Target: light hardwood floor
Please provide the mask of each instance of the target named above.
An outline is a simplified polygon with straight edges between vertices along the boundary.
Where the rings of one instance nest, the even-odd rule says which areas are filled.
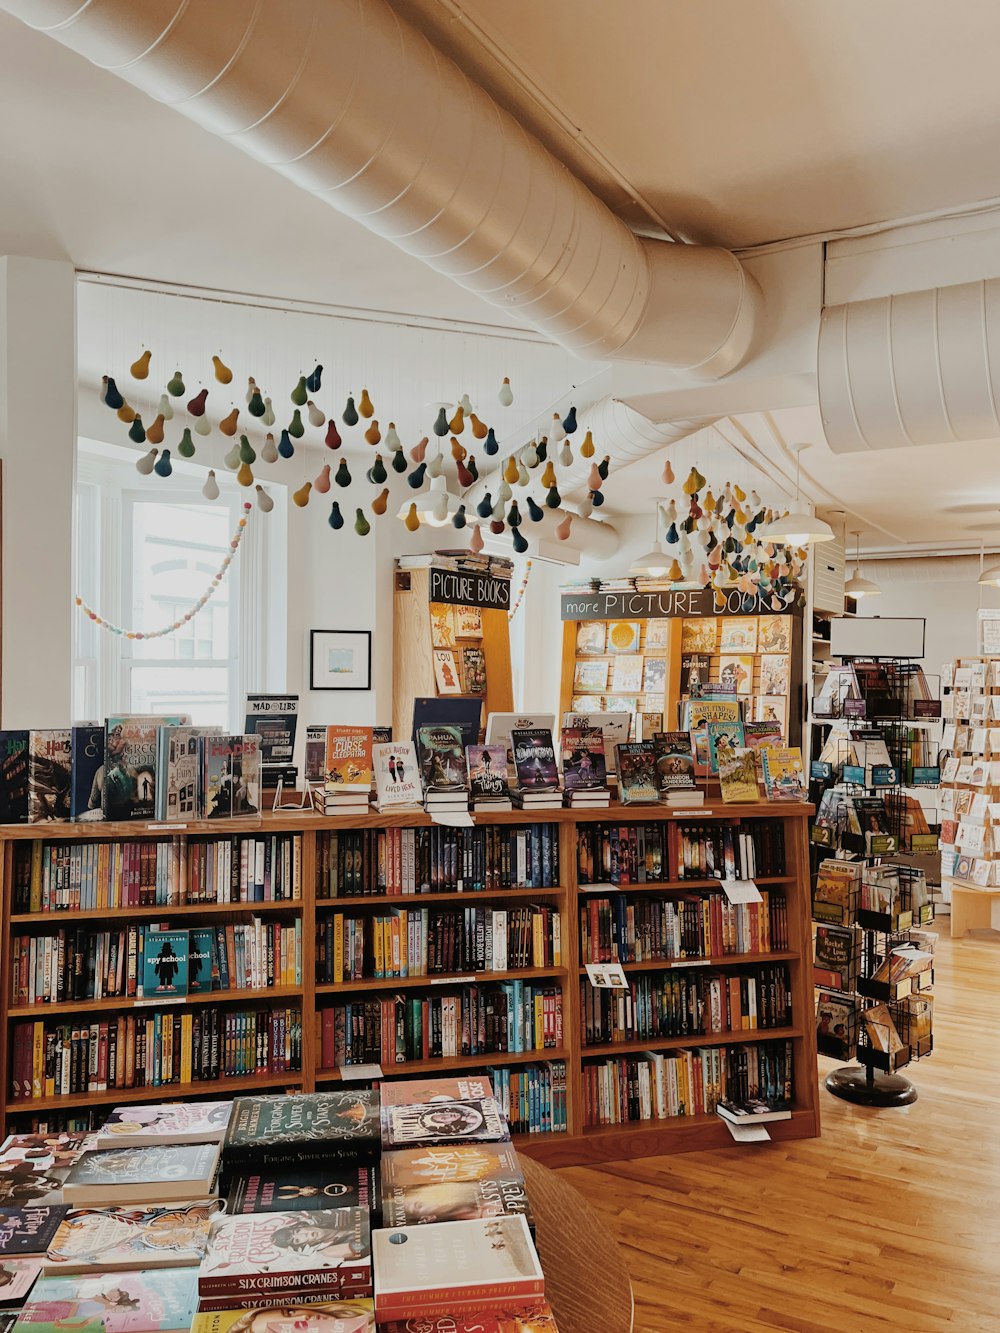
[[[897,1329],[917,1333],[1000,1333],[1000,935],[950,941],[945,917],[935,926],[940,936],[935,978],[935,1052],[906,1071],[919,1090],[919,1101],[905,1109],[866,1110],[821,1093],[822,1137],[817,1140],[650,1158],[562,1172],[600,1212],[621,1246],[632,1275],[636,1301],[635,1333],[664,1333],[677,1329],[713,1333],[754,1333],[775,1329],[803,1333],[878,1333]],[[821,1076],[837,1066],[821,1059]]]

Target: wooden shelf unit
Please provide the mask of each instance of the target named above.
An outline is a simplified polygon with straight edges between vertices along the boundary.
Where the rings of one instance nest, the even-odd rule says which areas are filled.
[[[252,1090],[311,1090],[351,1076],[350,1070],[321,1069],[317,1014],[340,996],[416,991],[513,978],[544,980],[561,989],[563,998],[562,1048],[413,1061],[390,1068],[399,1077],[499,1065],[520,1066],[566,1060],[568,1133],[524,1135],[521,1149],[550,1164],[582,1163],[732,1144],[724,1123],[716,1116],[685,1117],[605,1127],[584,1127],[583,1063],[629,1052],[791,1039],[794,1053],[793,1119],[770,1125],[774,1138],[809,1137],[819,1133],[812,981],[808,827],[811,805],[764,803],[726,806],[716,800],[703,809],[682,810],[640,805],[599,810],[515,811],[475,817],[476,825],[555,825],[561,883],[540,889],[492,888],[483,891],[326,898],[317,897],[317,834],[357,828],[429,827],[432,821],[420,811],[335,818],[288,810],[255,821],[222,820],[170,827],[161,825],[25,825],[0,827],[3,879],[0,974],[0,1111],[4,1118],[146,1101]],[[179,1012],[200,1003],[293,1004],[302,1011],[302,1072],[98,1092],[14,1102],[9,1093],[12,1024],[62,1015],[150,1010],[150,1002],[122,998],[25,1006],[12,1004],[12,934],[53,932],[74,922],[165,919],[175,923],[266,912],[302,915],[303,986],[207,993],[162,1008]],[[717,888],[719,880],[677,880],[631,885],[577,885],[577,825],[595,823],[620,825],[681,822],[686,825],[762,820],[784,821],[785,874],[760,878],[760,883],[786,885],[789,948],[771,953],[685,958],[630,965],[630,973],[734,967],[780,961],[789,967],[794,1024],[786,1028],[614,1043],[590,1048],[581,1045],[579,920],[577,903],[591,893],[661,893],[666,897]],[[157,907],[111,912],[12,913],[15,846],[22,841],[68,841],[182,837],[190,834],[249,835],[262,831],[302,833],[302,899],[279,902]],[[539,899],[562,913],[562,965],[497,974],[487,972],[328,984],[315,982],[316,924],[332,910],[359,915],[378,914],[379,909],[457,902],[515,905]]]

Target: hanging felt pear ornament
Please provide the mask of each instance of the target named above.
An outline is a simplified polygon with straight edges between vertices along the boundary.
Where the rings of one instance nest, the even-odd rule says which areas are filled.
[[[561,502],[561,497],[556,486],[554,485],[549,488],[547,493],[545,502],[546,506],[552,509],[560,508]]]
[[[539,463],[547,460],[548,456],[548,451],[547,447],[548,441],[547,436],[543,436],[536,444],[536,457]]]
[[[265,397],[264,402],[264,411],[261,418],[262,424],[270,426],[275,424],[276,418],[270,397]]]
[[[163,449],[160,454],[154,465],[154,472],[158,475],[165,478],[172,474],[172,468],[169,449]]]
[[[259,419],[265,415],[266,407],[263,397],[255,384],[248,400],[248,412],[254,417]]]
[[[495,535],[499,535],[503,533],[506,525],[503,518],[494,518],[489,525],[490,531]]]
[[[538,522],[542,520],[544,516],[544,510],[536,502],[533,497],[529,495],[526,499],[529,517],[534,522]]]
[[[419,464],[424,461],[426,453],[429,444],[429,440],[426,436],[421,439],[419,443],[410,450],[409,456],[412,462]]]
[[[521,486],[527,486],[530,482],[530,475],[526,467],[522,461],[519,461],[517,468],[518,473],[517,484]]]
[[[467,456],[466,465],[474,480],[478,480],[479,476],[475,455],[471,453]]]
[[[587,484],[589,489],[599,491],[603,483],[603,478],[602,478],[597,464],[592,464],[589,471]]]
[[[427,475],[432,478],[440,476],[442,473],[444,465],[444,459],[439,451],[427,462]]]
[[[295,386],[290,394],[290,400],[294,406],[301,407],[305,405],[308,399],[308,393],[305,376],[300,376]]]
[[[374,463],[367,473],[368,479],[374,484],[381,485],[387,480],[387,474],[381,454],[376,454]]]
[[[391,466],[394,472],[401,474],[405,472],[407,467],[406,457],[404,452],[401,450],[393,453],[391,462]]]
[[[304,425],[301,418],[301,413],[299,408],[295,408],[292,415],[292,418],[287,428],[290,436],[300,439],[304,436]]]
[[[145,380],[148,376],[151,357],[151,350],[145,350],[130,367],[130,372],[133,378],[139,380]]]
[[[498,401],[502,407],[508,407],[512,405],[514,400],[509,377],[504,377],[498,395]]]
[[[254,377],[250,376],[248,379],[248,384],[245,396],[245,401],[249,407],[251,401],[257,391],[257,385]]]
[[[420,526],[420,519],[417,512],[416,502],[411,503],[404,519],[404,525],[409,531],[414,532],[418,530]]]
[[[219,423],[219,430],[224,434],[231,437],[236,434],[239,414],[239,409],[235,407]]]
[[[219,487],[216,478],[215,470],[209,470],[207,478],[202,490],[203,496],[210,501],[218,498],[220,493]]]
[[[582,518],[589,518],[593,509],[593,503],[588,495],[578,506],[578,515]]]
[[[377,419],[372,419],[371,423],[365,432],[364,437],[368,444],[374,447],[380,443],[382,438]]]
[[[428,464],[424,462],[416,466],[413,471],[408,474],[407,479],[408,486],[412,489],[417,490],[423,486]]]
[[[314,394],[320,391],[323,370],[324,368],[322,364],[317,364],[312,372],[306,379],[306,387],[310,394]]]
[[[233,373],[231,369],[224,364],[218,355],[213,355],[212,359],[216,381],[227,386],[233,380]]]
[[[464,460],[467,454],[467,451],[454,435],[451,441],[451,456],[457,461],[461,459]]]
[[[599,507],[604,504],[605,498],[602,491],[594,489],[589,492],[591,501],[594,507]]]
[[[456,476],[459,484],[464,490],[474,484],[475,478],[472,472],[463,460],[459,460],[456,465]]]
[[[484,541],[480,527],[474,524],[471,531],[469,545],[470,552],[478,553],[483,550]]]
[[[304,508],[308,504],[312,487],[312,483],[307,480],[300,488],[293,492],[292,498],[297,507]]]
[[[554,467],[551,460],[547,460],[545,468],[542,475],[541,482],[542,486],[546,488],[550,488],[556,485],[556,476]]]
[[[279,457],[273,434],[268,433],[265,438],[265,442],[261,450],[261,459],[267,463],[273,463],[277,461]]]
[[[259,483],[256,487],[257,504],[260,510],[265,513],[273,511],[274,506],[274,500],[270,495]]]
[[[319,493],[323,494],[328,493],[331,487],[331,464],[324,464],[313,483],[313,488]]]
[[[241,462],[240,466],[237,473],[237,481],[241,486],[248,487],[254,483],[254,475],[248,462]]]
[[[295,449],[287,429],[283,429],[280,436],[277,451],[282,458],[289,459],[294,455]]]
[[[152,474],[158,451],[155,447],[149,451],[149,452],[138,459],[135,464],[136,471],[141,475],[147,476]]]
[[[551,437],[554,442],[559,442],[564,438],[566,433],[562,421],[558,412],[553,413],[551,425]]]
[[[252,464],[256,459],[256,453],[251,444],[247,436],[244,434],[240,436],[239,449],[241,462],[248,464]]]
[[[356,517],[354,525],[355,532],[361,536],[367,536],[371,530],[370,526],[361,508],[356,508]]]
[[[562,427],[567,435],[573,434],[578,429],[576,406],[572,405],[567,414],[562,421]]]
[[[230,470],[235,471],[240,466],[239,443],[235,441],[224,457],[223,461],[226,467]]]
[[[460,530],[467,526],[466,509],[465,503],[459,505],[455,513],[452,518],[452,525],[455,529]]]
[[[438,437],[443,437],[449,434],[450,428],[446,410],[446,405],[442,404],[439,408],[436,418],[433,425],[433,431]]]
[[[358,404],[358,409],[361,415],[367,419],[373,418],[375,409],[373,403],[369,395],[367,388],[363,388]]]
[[[387,448],[393,451],[400,451],[403,447],[402,442],[395,427],[395,423],[390,420],[384,436],[384,442]]]
[[[202,416],[206,410],[207,397],[209,392],[207,388],[204,388],[187,403],[187,410],[190,415],[196,417]]]
[[[327,521],[330,527],[336,531],[344,527],[344,520],[338,502],[334,501],[331,505],[330,513]]]
[[[352,427],[358,423],[359,417],[353,396],[348,396],[342,419],[347,426]]]
[[[521,517],[516,500],[511,503],[506,515],[506,524],[512,528],[520,527],[521,521]]]
[[[167,392],[174,397],[179,397],[183,395],[185,391],[185,385],[180,370],[178,369],[167,384]]]
[[[503,473],[504,480],[512,485],[517,482],[519,474],[516,460],[514,455],[509,455]]]
[[[105,390],[104,395],[104,401],[108,407],[114,410],[121,408],[124,402],[124,398],[118,389],[115,381],[113,377],[104,377]]]
[[[195,419],[194,428],[194,432],[202,436],[207,436],[211,434],[212,427],[211,420],[207,415]]]
[[[610,464],[610,456],[607,454],[597,466],[602,480],[606,480],[609,476]]]
[[[519,554],[523,554],[529,549],[529,544],[527,540],[517,528],[512,531],[512,545],[515,552]]]
[[[512,491],[510,484],[505,479],[501,479],[497,494],[500,501],[505,502],[511,499]]]
[[[150,425],[146,430],[146,440],[154,444],[162,444],[164,436],[164,418],[158,414]]]
[[[196,452],[195,445],[191,435],[190,428],[185,427],[177,447],[177,451],[182,458],[191,458]]]
[[[539,465],[539,458],[536,440],[531,440],[524,448],[521,453],[521,460],[528,470],[532,470]]]
[[[336,484],[343,488],[350,487],[352,479],[346,459],[342,458],[340,462],[334,478]]]
[[[493,502],[491,494],[488,490],[482,499],[476,507],[476,511],[479,516],[485,519],[491,517],[493,506]]]
[[[372,512],[378,516],[384,515],[386,511],[388,502],[389,492],[389,488],[385,488],[371,501],[371,506]]]
[[[136,443],[143,443],[146,438],[146,433],[143,426],[141,416],[136,415],[133,420],[128,433],[129,438]]]
[[[580,453],[582,457],[588,459],[594,456],[595,452],[595,445],[593,439],[591,430],[588,429],[580,446]]]
[[[306,404],[307,414],[311,425],[318,428],[323,426],[326,420],[325,415],[311,398]]]
[[[334,418],[331,416],[328,421],[326,433],[324,439],[325,446],[333,450],[338,449],[342,443],[342,438],[339,433]]]
[[[459,404],[467,418],[470,417],[474,409],[470,397],[467,392],[462,395]]]
[[[697,468],[692,467],[688,476],[683,485],[682,489],[685,494],[690,496],[701,490],[705,484],[705,478],[698,472]]]
[[[485,438],[484,447],[484,452],[490,456],[495,456],[499,451],[499,445],[492,427],[490,427]]]
[[[160,397],[158,408],[159,415],[163,417],[165,421],[172,420],[174,413],[168,394],[164,393]]]
[[[555,528],[555,534],[558,540],[565,541],[569,538],[571,530],[573,515],[571,511],[567,511],[564,517]]]
[[[465,413],[460,403],[454,414],[449,422],[449,428],[452,433],[456,435],[461,434],[464,429],[465,421]]]
[[[571,446],[568,439],[563,442],[560,450],[558,459],[560,467],[568,468],[573,463],[573,455]]]
[[[122,404],[118,409],[117,414],[118,419],[127,424],[135,421],[137,413],[126,400]]]
[[[471,413],[469,417],[470,424],[473,436],[479,440],[485,440],[489,433],[489,428],[477,417],[475,413]]]
[[[741,504],[745,501],[747,497],[745,492],[740,488],[738,484],[734,484],[732,488],[732,493],[736,501]]]
[[[505,512],[505,497],[498,493],[498,497],[491,509],[491,517],[495,520],[503,520]]]

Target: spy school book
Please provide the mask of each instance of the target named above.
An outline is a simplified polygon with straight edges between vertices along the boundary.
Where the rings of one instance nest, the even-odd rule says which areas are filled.
[[[501,745],[477,745],[466,746],[466,756],[469,778],[470,795],[474,805],[509,800],[508,774],[505,747]]]
[[[239,1174],[231,1181],[226,1207],[227,1214],[313,1210],[346,1207],[371,1210],[376,1201],[376,1168],[372,1165],[345,1161],[296,1169],[283,1165]]]
[[[60,1225],[48,1249],[45,1264],[46,1273],[83,1273],[93,1269],[106,1271],[199,1265],[206,1254],[211,1218],[223,1206],[217,1199],[178,1208],[120,1208],[72,1210]]]
[[[45,1254],[60,1224],[69,1211],[68,1207],[63,1205],[43,1205],[20,1208],[4,1208],[0,1216],[0,1254],[6,1259],[24,1256]]]
[[[419,807],[423,798],[415,749],[411,742],[391,742],[373,745],[373,763],[377,804],[380,811],[404,807]]]
[[[187,930],[150,931],[146,933],[143,948],[143,961],[142,998],[185,996],[188,990],[188,956],[189,934]]]
[[[205,818],[224,818],[259,814],[261,778],[260,738],[254,734],[207,736],[201,742],[203,810]]]
[[[461,792],[467,789],[467,777],[461,726],[450,724],[421,726],[417,728],[417,751],[421,777],[426,791],[451,792]]]
[[[433,1103],[413,1106],[385,1106],[381,1112],[382,1147],[387,1149],[417,1145],[450,1144],[457,1141],[490,1143],[509,1141],[510,1136],[507,1122],[499,1105],[495,1099],[484,1099]]]
[[[34,730],[30,731],[28,765],[28,806],[30,823],[69,819],[71,814],[72,764],[72,733],[70,728]]]
[[[223,1160],[227,1170],[245,1164],[255,1168],[280,1162],[299,1164],[348,1159],[371,1161],[379,1156],[380,1137],[378,1092],[368,1089],[334,1091],[286,1096],[257,1096],[237,1098],[223,1144]]]
[[[86,1151],[70,1169],[63,1187],[64,1202],[77,1206],[113,1207],[125,1203],[138,1202],[149,1205],[207,1198],[211,1195],[219,1152],[217,1144],[162,1145],[144,1147],[121,1146],[111,1149]]]
[[[603,731],[599,728],[565,727],[561,734],[561,744],[563,771],[563,784],[566,791],[601,789],[607,788],[607,773]]]
[[[371,727],[329,726],[326,730],[326,744],[324,762],[324,777],[326,789],[331,792],[371,791],[373,772],[372,758],[373,736]]]
[[[161,1104],[143,1104],[114,1108],[97,1134],[95,1144],[96,1148],[110,1148],[126,1143],[132,1146],[150,1146],[163,1143],[219,1143],[224,1136],[232,1111],[233,1101],[185,1102]]]
[[[18,1315],[18,1327],[43,1333],[56,1329],[86,1330],[103,1327],[106,1333],[188,1333],[198,1303],[197,1266],[164,1270],[104,1272],[83,1275],[61,1274],[40,1276],[31,1292],[29,1301]]]
[[[271,1212],[218,1216],[213,1220],[206,1255],[199,1270],[198,1289],[203,1310],[206,1301],[219,1302],[235,1298],[279,1295],[285,1292],[296,1295],[303,1290],[325,1296],[370,1296],[372,1289],[370,1220],[367,1208],[329,1208],[320,1210]]]
[[[382,1196],[383,1225],[391,1227],[417,1225],[519,1214],[532,1218],[523,1177],[504,1180],[489,1180],[473,1182],[428,1184],[414,1187],[396,1187]]]
[[[511,741],[518,786],[521,791],[550,791],[559,789],[559,776],[551,730],[547,728],[522,729],[511,730]]]
[[[197,927],[189,930],[188,971],[188,993],[199,994],[221,989],[221,978],[217,951],[215,930],[211,927]]]
[[[524,1215],[518,1215],[381,1230],[374,1233],[373,1255],[376,1287],[376,1317],[379,1323],[424,1314],[453,1314],[484,1307],[495,1309],[544,1296],[544,1279]]]
[[[188,725],[190,719],[185,715],[164,716],[144,715],[119,715],[107,718],[105,726],[105,753],[102,776],[102,809],[107,820],[154,820],[156,808],[155,788],[156,772],[157,730],[162,726]]]

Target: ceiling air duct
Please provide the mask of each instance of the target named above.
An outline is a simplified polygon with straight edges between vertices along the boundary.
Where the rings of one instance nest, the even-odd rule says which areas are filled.
[[[760,291],[735,256],[723,249],[664,242],[636,236],[563,165],[384,0],[143,0],[0,0],[2,8],[190,118],[513,317],[585,358],[642,360],[689,369],[705,377],[727,374],[748,357],[755,329]]]

